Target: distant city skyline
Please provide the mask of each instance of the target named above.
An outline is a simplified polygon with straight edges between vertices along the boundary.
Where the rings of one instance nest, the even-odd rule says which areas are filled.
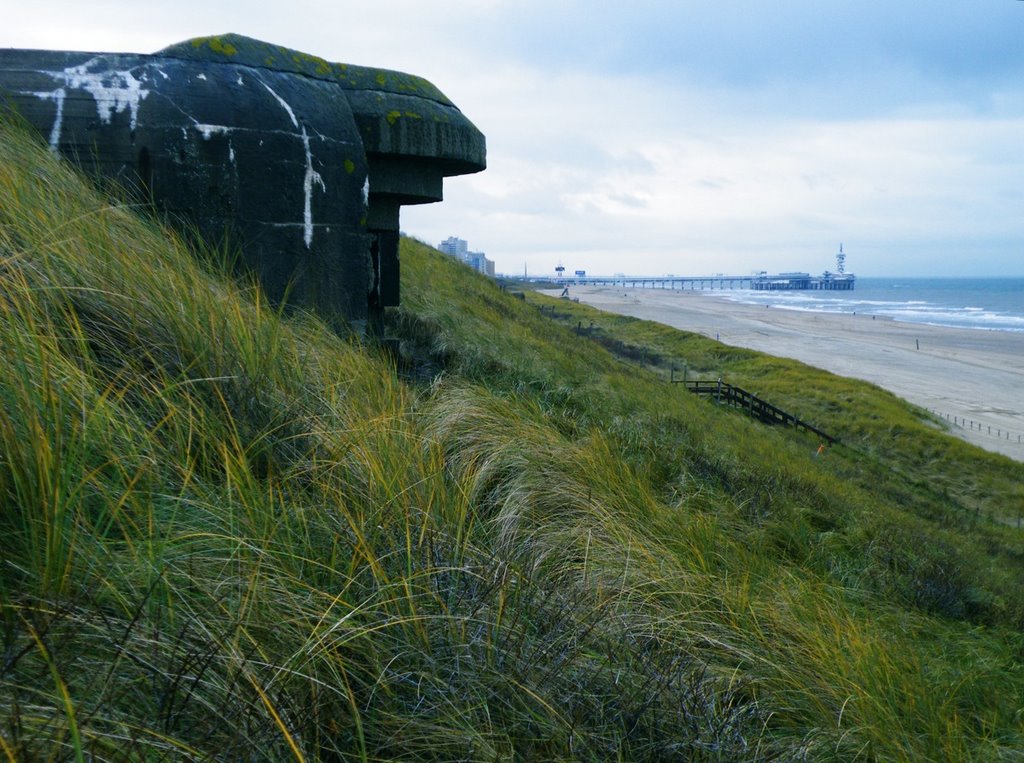
[[[445,92],[488,137],[488,170],[445,181],[445,202],[403,209],[401,229],[425,241],[441,241],[455,229],[467,240],[487,242],[488,255],[503,273],[551,272],[560,260],[569,270],[655,274],[802,270],[816,274],[832,266],[838,242],[845,243],[850,270],[862,276],[1024,275],[1024,3],[1013,0],[935,0],[929,3],[802,1],[637,0],[626,5],[566,0],[462,0],[263,4],[101,0],[98,4],[51,0],[43,12],[24,2],[5,9],[0,46],[150,52],[190,37],[234,31],[342,62],[397,69],[425,76]]]
[[[484,275],[495,276],[495,262],[487,258],[484,252],[469,251],[467,241],[455,236],[450,236],[435,247],[444,253],[454,257]]]

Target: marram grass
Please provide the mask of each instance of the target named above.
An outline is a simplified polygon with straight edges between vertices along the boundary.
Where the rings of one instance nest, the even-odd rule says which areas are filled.
[[[8,119],[0,127],[0,639],[0,749],[7,760],[1012,760],[1022,750],[1020,535],[987,517],[1021,495],[1006,464],[934,439],[904,457],[879,440],[876,420],[840,422],[854,435],[851,447],[815,460],[814,443],[680,394],[649,361],[656,355],[706,363],[714,348],[674,331],[608,325],[614,342],[644,344],[645,365],[611,353],[469,271],[414,241],[403,240],[403,304],[390,323],[403,344],[397,362],[332,333],[311,316],[279,311],[216,267],[217,253],[202,255],[123,201],[106,199]],[[814,386],[821,414],[833,395],[857,395],[892,427],[913,428],[916,414],[865,386],[740,353],[714,360],[728,373],[797,378]],[[967,466],[987,496],[969,507],[941,480],[948,456]]]

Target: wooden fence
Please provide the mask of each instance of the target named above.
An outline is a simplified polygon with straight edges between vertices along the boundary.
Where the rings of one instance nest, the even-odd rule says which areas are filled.
[[[713,398],[717,402],[743,410],[751,416],[765,423],[792,426],[815,434],[830,444],[834,444],[839,441],[832,436],[741,388],[726,383],[721,380],[696,380],[676,379],[673,372],[671,382],[683,385],[692,393]]]

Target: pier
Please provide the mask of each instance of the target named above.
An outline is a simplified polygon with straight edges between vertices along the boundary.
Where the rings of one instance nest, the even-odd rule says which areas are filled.
[[[806,290],[854,290],[856,277],[852,274],[835,274],[827,272],[817,277],[807,273],[785,273],[772,275],[761,273],[743,276],[722,274],[707,276],[634,276],[626,275],[604,276],[590,276],[580,275],[556,277],[553,281],[562,286],[614,286],[624,288],[656,288],[678,290],[732,290],[741,289],[761,291]]]
[[[719,274],[708,276],[630,276],[622,274],[611,276],[588,276],[581,270],[570,276],[565,275],[565,268],[560,262],[555,269],[556,275],[554,282],[562,286],[583,286],[590,285],[629,288],[657,288],[679,290],[728,290],[740,289],[760,291],[788,291],[795,290],[834,291],[852,291],[855,286],[856,276],[845,271],[846,254],[841,243],[836,257],[836,272],[826,271],[817,277],[805,272],[786,272],[772,275],[764,271],[745,276]]]

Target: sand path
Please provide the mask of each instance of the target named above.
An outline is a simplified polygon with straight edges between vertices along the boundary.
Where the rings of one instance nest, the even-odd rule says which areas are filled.
[[[949,417],[951,432],[977,445],[1024,462],[1024,333],[957,329],[905,323],[864,315],[847,315],[807,312],[740,304],[706,292],[598,287],[571,287],[571,296],[602,310],[656,321],[673,327],[719,338],[722,342],[790,358],[842,375],[869,381],[923,407]]]

